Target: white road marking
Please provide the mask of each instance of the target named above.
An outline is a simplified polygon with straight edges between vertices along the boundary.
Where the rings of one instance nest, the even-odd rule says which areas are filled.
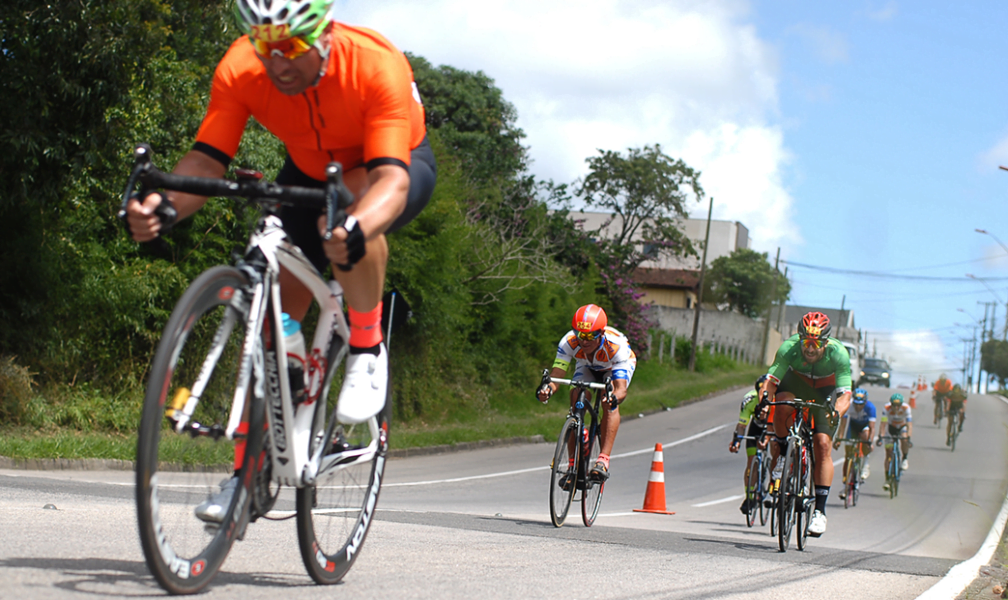
[[[705,507],[728,502],[744,498],[744,494],[739,494],[720,499],[697,504],[693,504],[692,507]]]
[[[549,466],[537,467],[494,473],[436,480],[396,483],[383,483],[383,487],[399,487],[431,485],[460,482],[516,475],[545,470],[549,470]],[[704,437],[727,427],[734,423],[729,423],[709,429],[683,439],[663,444],[663,447],[672,447]],[[641,450],[612,455],[611,459],[640,455],[654,452],[654,448],[647,448]]]

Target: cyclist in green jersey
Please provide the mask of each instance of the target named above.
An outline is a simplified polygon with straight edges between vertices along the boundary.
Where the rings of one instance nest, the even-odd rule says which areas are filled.
[[[809,524],[809,534],[817,537],[826,531],[825,507],[833,477],[834,469],[831,458],[833,434],[839,418],[845,414],[850,404],[852,383],[848,350],[837,340],[829,337],[831,327],[828,316],[820,312],[809,312],[798,323],[798,333],[782,343],[768,372],[768,378],[763,390],[767,396],[781,402],[799,399],[823,405],[809,410],[813,421],[813,447],[815,459],[815,471],[813,475],[816,497],[816,506]],[[786,450],[788,429],[794,412],[792,406],[776,406],[773,422],[777,448],[773,453],[775,457]]]
[[[748,435],[751,439],[746,440],[747,461],[744,473],[744,488],[747,492],[745,499],[740,507],[740,511],[744,514],[749,512],[751,502],[756,500],[748,498],[748,489],[751,466],[758,447],[762,449],[766,446],[767,421],[770,407],[765,405],[757,412],[757,407],[760,403],[758,393],[767,379],[767,375],[762,375],[755,383],[755,389],[748,392],[743,398],[739,419],[729,449],[730,453],[737,453],[739,449],[743,435]]]

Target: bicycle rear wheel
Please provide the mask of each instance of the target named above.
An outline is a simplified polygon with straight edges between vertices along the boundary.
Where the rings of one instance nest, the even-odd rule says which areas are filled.
[[[792,441],[784,458],[784,468],[777,499],[777,530],[780,552],[786,552],[790,543],[790,537],[795,518],[795,511],[796,495],[798,488],[798,472],[797,443]]]
[[[576,417],[571,416],[566,419],[559,434],[554,456],[551,466],[550,487],[550,519],[556,528],[562,526],[565,520],[577,486],[577,464],[580,451],[581,423]]]
[[[222,435],[233,400],[247,315],[247,300],[241,290],[248,290],[249,281],[236,268],[221,266],[206,271],[193,282],[179,300],[163,332],[148,379],[138,436],[136,476],[136,495],[139,535],[148,568],[162,587],[172,594],[193,594],[206,586],[221,566],[235,539],[242,536],[248,518],[255,460],[262,446],[263,408],[252,407],[244,467],[238,474],[240,483],[223,517],[224,527],[201,522],[194,509],[216,493],[231,476],[236,444]],[[186,430],[180,434],[174,430],[173,410],[198,397],[198,403]]]
[[[325,408],[326,422],[317,430],[319,443],[331,431],[322,454],[320,473],[314,484],[297,489],[296,502],[298,543],[303,562],[310,577],[318,584],[327,585],[340,582],[358,557],[374,516],[384,473],[392,406],[392,388],[388,380],[385,408],[367,422],[348,426],[336,421],[336,403],[340,386],[335,385]]]
[[[587,527],[591,526],[597,516],[604,490],[605,482],[595,481],[586,476],[585,485],[581,499],[583,524]],[[600,452],[599,427],[596,423],[592,428],[595,433],[589,433],[590,444],[588,448],[588,454],[582,461],[586,466],[586,473],[594,464]]]

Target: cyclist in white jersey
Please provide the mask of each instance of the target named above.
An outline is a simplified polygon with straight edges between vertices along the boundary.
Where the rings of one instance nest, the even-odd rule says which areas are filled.
[[[592,303],[578,309],[572,320],[572,329],[560,341],[550,376],[556,378],[564,378],[572,361],[576,362],[572,380],[601,382],[606,376],[612,377],[613,391],[608,401],[610,410],[602,410],[600,434],[600,454],[589,475],[603,482],[609,477],[609,458],[620,423],[618,406],[626,397],[629,385],[636,367],[636,358],[625,335],[608,325],[607,316],[602,308]],[[557,384],[551,382],[544,390],[537,393],[538,399],[545,403],[557,388]],[[572,387],[570,396],[571,406],[576,402],[577,390]]]
[[[905,404],[903,395],[896,393],[891,396],[889,403],[883,408],[879,433],[876,445],[882,445],[883,429],[888,425],[887,432],[891,438],[900,437],[904,429],[907,435],[900,440],[903,457],[901,465],[902,470],[908,470],[908,453],[912,445],[910,438],[912,434],[912,419],[911,408]],[[887,473],[893,454],[893,440],[887,440],[885,444],[886,450],[885,469]],[[882,487],[888,490],[888,482]]]

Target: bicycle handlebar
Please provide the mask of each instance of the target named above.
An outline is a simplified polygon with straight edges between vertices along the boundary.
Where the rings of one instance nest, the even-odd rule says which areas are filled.
[[[549,377],[551,382],[564,385],[569,385],[573,387],[607,390],[611,390],[612,386],[611,382],[603,383],[579,381]]]
[[[274,182],[259,181],[260,174],[250,174],[237,180],[178,175],[161,171],[151,161],[152,151],[148,145],[140,144],[134,150],[134,166],[128,181],[117,216],[121,219],[128,230],[126,222],[126,210],[129,200],[134,197],[142,199],[149,193],[159,189],[166,189],[203,196],[240,197],[254,201],[273,200],[283,204],[325,209],[327,217],[327,232],[343,224],[346,218],[343,210],[353,202],[353,196],[343,183],[343,171],[341,163],[333,162],[326,167],[326,187],[322,189],[278,185]],[[175,212],[169,205],[157,214],[166,222],[165,211]],[[174,215],[167,217],[168,228],[174,221]],[[135,188],[139,182],[140,188],[138,193]]]

